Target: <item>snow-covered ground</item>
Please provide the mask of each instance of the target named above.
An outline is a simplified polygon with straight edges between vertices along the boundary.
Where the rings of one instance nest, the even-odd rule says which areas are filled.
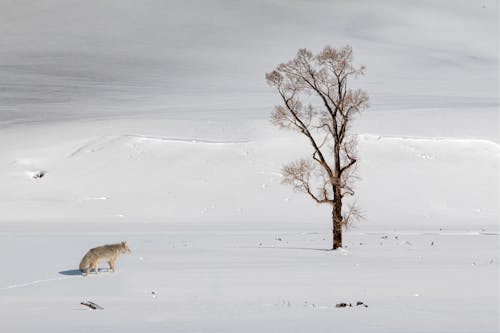
[[[1,331],[121,331],[230,332],[327,332],[334,326],[358,332],[494,332],[498,326],[498,174],[500,146],[488,139],[383,136],[368,134],[359,135],[360,175],[357,194],[366,217],[345,234],[345,251],[324,251],[331,246],[328,208],[315,205],[303,195],[280,184],[280,164],[306,153],[307,148],[296,134],[278,132],[265,121],[207,122],[141,119],[137,120],[78,121],[52,124],[16,126],[0,132],[0,170],[2,214],[0,252],[4,266],[0,280]],[[118,272],[83,278],[76,270],[80,259],[90,247],[127,240],[133,252],[118,259]],[[104,311],[88,311],[78,303],[89,299],[104,307]],[[336,303],[367,303],[369,307],[335,308]]]
[[[112,332],[116,331],[179,332],[328,332],[339,329],[358,332],[495,332],[498,324],[498,236],[478,233],[451,233],[444,231],[405,233],[348,233],[345,251],[324,251],[330,244],[323,232],[297,231],[290,228],[273,231],[247,230],[231,231],[210,225],[105,225],[94,223],[87,225],[34,227],[30,230],[1,232],[2,258],[6,269],[2,270],[0,306],[2,311],[1,327],[3,332]],[[118,259],[118,272],[82,277],[75,270],[79,260],[88,247],[127,238],[133,252]],[[78,302],[91,300],[105,308],[101,311],[87,310]],[[336,303],[353,303],[354,307],[336,308]],[[359,301],[367,304],[368,308],[354,305]]]
[[[184,2],[143,1],[0,1],[0,118],[0,332],[167,332],[499,332],[499,195],[500,141],[498,118],[498,1],[338,2],[266,1],[236,3],[220,0]],[[353,129],[359,140],[359,179],[355,191],[365,217],[344,234],[345,249],[331,252],[330,210],[280,184],[282,164],[310,154],[306,144],[297,134],[278,131],[268,123],[269,112],[278,100],[264,80],[264,73],[292,56],[299,47],[321,48],[326,44],[342,45],[352,44],[357,62],[367,65],[367,76],[357,83],[371,94],[371,108],[358,119]],[[75,269],[88,248],[126,240],[133,252],[118,258],[117,272],[83,277]],[[79,304],[88,299],[105,308],[91,312]],[[341,302],[352,303],[353,307],[335,308]]]

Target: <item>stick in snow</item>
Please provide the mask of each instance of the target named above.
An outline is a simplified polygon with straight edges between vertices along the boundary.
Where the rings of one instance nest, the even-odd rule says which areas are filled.
[[[86,302],[82,302],[79,304],[89,307],[91,309],[95,310],[99,309],[97,310],[103,310],[104,308],[97,304],[93,302],[88,301]]]

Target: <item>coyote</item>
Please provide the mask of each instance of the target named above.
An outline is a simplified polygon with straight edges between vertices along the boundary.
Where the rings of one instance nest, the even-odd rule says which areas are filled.
[[[107,261],[110,269],[114,272],[115,270],[115,262],[118,256],[122,253],[131,252],[125,241],[120,242],[122,243],[106,245],[90,249],[85,255],[80,262],[79,269],[82,273],[85,271],[87,276],[93,268],[95,273],[98,274],[98,268],[97,266],[99,261]]]

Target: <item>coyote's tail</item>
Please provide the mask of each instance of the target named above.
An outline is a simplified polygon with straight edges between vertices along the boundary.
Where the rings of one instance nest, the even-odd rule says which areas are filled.
[[[79,266],[79,270],[82,272],[84,272],[85,268],[90,264],[89,259],[89,253],[87,253],[82,259]]]

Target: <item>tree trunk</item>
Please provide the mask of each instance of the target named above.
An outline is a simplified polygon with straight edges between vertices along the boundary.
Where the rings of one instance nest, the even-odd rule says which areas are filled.
[[[332,250],[342,247],[342,230],[341,201],[339,200],[335,200],[335,202],[333,206],[332,207],[332,219],[333,229],[332,227],[333,235],[333,245]]]
[[[340,157],[340,142],[335,142],[334,156],[335,160],[334,171],[336,181],[333,188],[334,201],[332,207],[333,239],[333,245],[332,250],[342,247],[342,204],[341,187],[339,186],[341,174]]]

